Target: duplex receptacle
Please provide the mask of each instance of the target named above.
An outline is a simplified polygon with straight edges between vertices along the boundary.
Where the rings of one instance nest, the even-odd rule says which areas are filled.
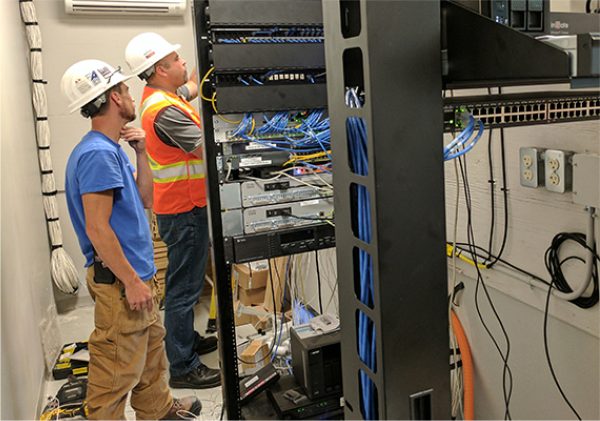
[[[553,192],[563,193],[572,189],[572,172],[571,157],[574,153],[569,151],[547,149],[544,153],[544,161],[545,185],[546,189]]]
[[[539,148],[529,147],[523,147],[519,149],[520,158],[520,162],[519,166],[520,170],[520,184],[525,187],[530,187],[535,188],[544,185],[544,169],[542,155],[544,150]]]

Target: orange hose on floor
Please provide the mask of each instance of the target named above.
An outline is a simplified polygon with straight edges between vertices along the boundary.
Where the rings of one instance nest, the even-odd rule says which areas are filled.
[[[451,310],[451,320],[454,333],[457,339],[461,355],[463,375],[464,403],[464,420],[474,420],[474,373],[472,356],[468,340],[464,331],[463,327],[454,310]]]

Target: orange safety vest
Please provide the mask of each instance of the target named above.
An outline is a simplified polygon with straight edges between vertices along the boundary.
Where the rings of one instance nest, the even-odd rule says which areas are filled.
[[[143,128],[146,133],[146,147],[150,165],[153,174],[154,190],[154,200],[153,209],[156,214],[176,214],[190,211],[195,207],[206,207],[206,193],[204,163],[202,159],[175,146],[166,145],[158,136],[154,127],[154,123],[159,111],[168,106],[175,106],[193,121],[200,128],[201,122],[198,114],[190,103],[174,94],[146,86],[143,93],[140,114]]]

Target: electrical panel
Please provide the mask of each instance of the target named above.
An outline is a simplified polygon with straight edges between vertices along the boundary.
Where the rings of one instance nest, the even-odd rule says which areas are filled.
[[[573,202],[580,204],[600,208],[600,156],[588,154],[576,154],[572,156],[573,168]]]
[[[333,193],[329,124],[327,101],[323,26],[320,0],[284,0],[276,2],[261,0],[209,0],[204,11],[206,22],[200,31],[208,43],[208,61],[200,87],[203,100],[210,112],[203,112],[204,126],[211,129],[207,137],[213,151],[207,159],[214,159],[216,174],[208,175],[218,179],[221,223],[226,247],[227,260],[231,263],[272,257],[333,246]]]

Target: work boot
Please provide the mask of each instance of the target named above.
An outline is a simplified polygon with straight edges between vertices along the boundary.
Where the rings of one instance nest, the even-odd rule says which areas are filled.
[[[195,332],[194,351],[199,355],[203,355],[212,352],[216,350],[218,346],[218,342],[217,338],[213,336],[205,337],[201,336],[198,332]]]
[[[167,413],[161,420],[185,420],[190,419],[189,412],[197,416],[200,414],[202,407],[200,400],[194,396],[188,396],[180,399],[174,398],[173,403],[171,407]]]
[[[221,384],[221,380],[220,371],[216,369],[212,369],[201,363],[197,368],[182,376],[176,377],[171,377],[169,381],[169,386],[172,388],[199,389],[204,389],[216,387]]]

